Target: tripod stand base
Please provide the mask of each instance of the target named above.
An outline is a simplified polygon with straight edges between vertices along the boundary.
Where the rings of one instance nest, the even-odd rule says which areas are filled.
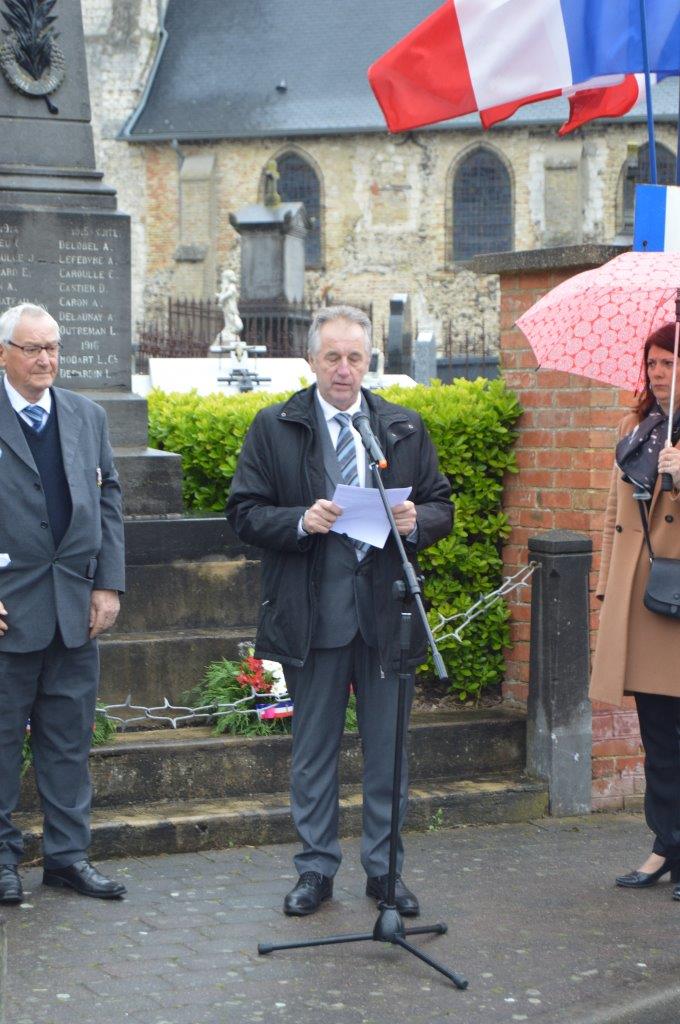
[[[262,955],[281,950],[292,949],[366,941],[386,942],[397,945],[418,958],[446,977],[460,990],[465,990],[468,986],[467,979],[443,966],[406,940],[406,936],[421,934],[445,934],[448,930],[447,925],[442,923],[405,929],[400,915],[396,907],[381,903],[378,916],[372,933],[366,933],[331,936],[319,939],[280,944],[258,943],[258,953]]]

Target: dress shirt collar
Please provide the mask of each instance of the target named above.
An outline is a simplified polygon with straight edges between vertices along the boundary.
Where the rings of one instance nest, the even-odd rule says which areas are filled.
[[[350,415],[350,422],[352,415],[361,409],[362,396],[360,392],[355,401],[347,410],[340,410],[332,405],[323,398],[317,387],[316,396],[321,408],[327,423],[334,419],[339,412],[344,412]]]
[[[39,405],[45,412],[49,417],[52,401],[51,393],[49,388],[45,389],[41,397],[37,402],[31,403],[26,399],[11,385],[6,374],[4,376],[4,384],[10,403],[15,411],[20,414],[28,405]]]

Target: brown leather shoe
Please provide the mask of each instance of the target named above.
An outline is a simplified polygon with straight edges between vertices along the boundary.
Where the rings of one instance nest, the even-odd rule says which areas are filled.
[[[11,864],[0,865],[0,903],[5,905],[20,904],[23,900],[23,890],[17,867]]]
[[[301,874],[295,887],[285,896],[283,909],[287,916],[304,916],[314,913],[323,901],[332,897],[333,889],[333,879],[318,872],[308,871]]]

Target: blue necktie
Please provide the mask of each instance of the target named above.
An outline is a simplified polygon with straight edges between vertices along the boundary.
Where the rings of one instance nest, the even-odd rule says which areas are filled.
[[[31,428],[37,433],[41,431],[44,425],[45,417],[45,411],[40,405],[28,405],[22,410],[22,414],[29,419]]]
[[[349,414],[340,412],[335,415],[334,419],[339,423],[341,428],[336,442],[336,454],[342,477],[347,486],[359,486],[359,481],[355,441],[349,425],[351,419]],[[349,538],[358,551],[365,554],[370,548],[370,544]]]

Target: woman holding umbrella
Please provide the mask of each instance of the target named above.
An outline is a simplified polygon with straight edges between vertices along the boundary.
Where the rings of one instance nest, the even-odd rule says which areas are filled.
[[[669,872],[673,882],[680,882],[680,621],[649,611],[642,602],[649,571],[649,555],[640,519],[640,500],[645,503],[653,555],[680,560],[680,367],[674,359],[675,324],[669,322],[652,333],[645,342],[643,358],[644,387],[634,411],[622,419],[605,516],[600,574],[595,594],[603,602],[590,690],[591,698],[620,706],[625,693],[634,695],[645,754],[646,797],[645,808],[647,824],[655,836],[652,852],[638,869],[616,878],[617,885],[632,888],[650,887]],[[674,400],[672,446],[667,444],[670,401]],[[669,474],[673,489],[664,491],[660,475]],[[675,885],[672,898],[680,901],[680,884]]]

